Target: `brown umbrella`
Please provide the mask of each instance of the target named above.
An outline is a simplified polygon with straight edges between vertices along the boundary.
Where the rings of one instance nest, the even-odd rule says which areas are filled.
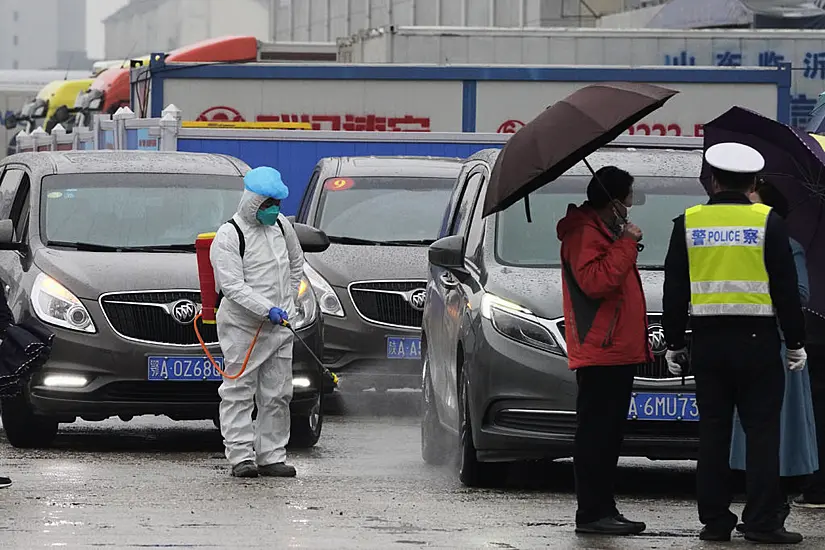
[[[633,124],[664,105],[677,91],[649,84],[619,82],[593,84],[581,89],[552,105],[512,136],[499,155],[493,169],[484,204],[484,216],[503,210],[521,199],[527,200],[529,193],[556,179],[588,155],[612,141]]]

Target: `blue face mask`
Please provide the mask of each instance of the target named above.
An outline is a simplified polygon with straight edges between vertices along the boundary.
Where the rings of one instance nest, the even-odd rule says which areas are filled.
[[[257,211],[256,218],[261,224],[268,226],[272,226],[276,224],[280,211],[280,205],[273,205],[265,209]]]

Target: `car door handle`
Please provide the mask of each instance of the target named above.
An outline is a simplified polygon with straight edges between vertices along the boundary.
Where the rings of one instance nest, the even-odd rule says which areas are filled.
[[[449,273],[444,272],[440,276],[441,283],[446,287],[451,288],[456,286],[460,283]]]

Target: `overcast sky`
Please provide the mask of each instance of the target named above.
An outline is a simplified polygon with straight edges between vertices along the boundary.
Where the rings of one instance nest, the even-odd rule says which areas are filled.
[[[101,59],[105,56],[104,28],[102,20],[126,4],[129,0],[86,0],[87,4],[87,30],[86,47],[88,57],[92,59]]]

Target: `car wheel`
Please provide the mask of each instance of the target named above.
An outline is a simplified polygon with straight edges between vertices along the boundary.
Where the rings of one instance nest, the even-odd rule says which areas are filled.
[[[503,464],[479,462],[473,440],[469,398],[469,381],[468,376],[469,366],[466,361],[462,369],[460,390],[461,398],[459,413],[460,428],[459,433],[459,458],[458,469],[460,482],[469,487],[492,487],[506,471]]]
[[[451,451],[448,445],[448,440],[446,431],[441,424],[438,416],[434,393],[428,366],[428,361],[426,353],[424,359],[425,363],[422,393],[422,404],[423,414],[421,424],[421,447],[422,457],[425,462],[432,465],[442,465],[447,462]]]
[[[36,448],[49,447],[53,442],[58,432],[58,421],[50,417],[36,415],[31,409],[23,396],[11,398],[4,398],[0,403],[0,414],[7,439],[12,446],[19,448]]]
[[[310,448],[316,445],[320,437],[322,429],[324,416],[323,409],[323,392],[319,392],[312,406],[306,415],[292,416],[291,421],[289,448]]]

